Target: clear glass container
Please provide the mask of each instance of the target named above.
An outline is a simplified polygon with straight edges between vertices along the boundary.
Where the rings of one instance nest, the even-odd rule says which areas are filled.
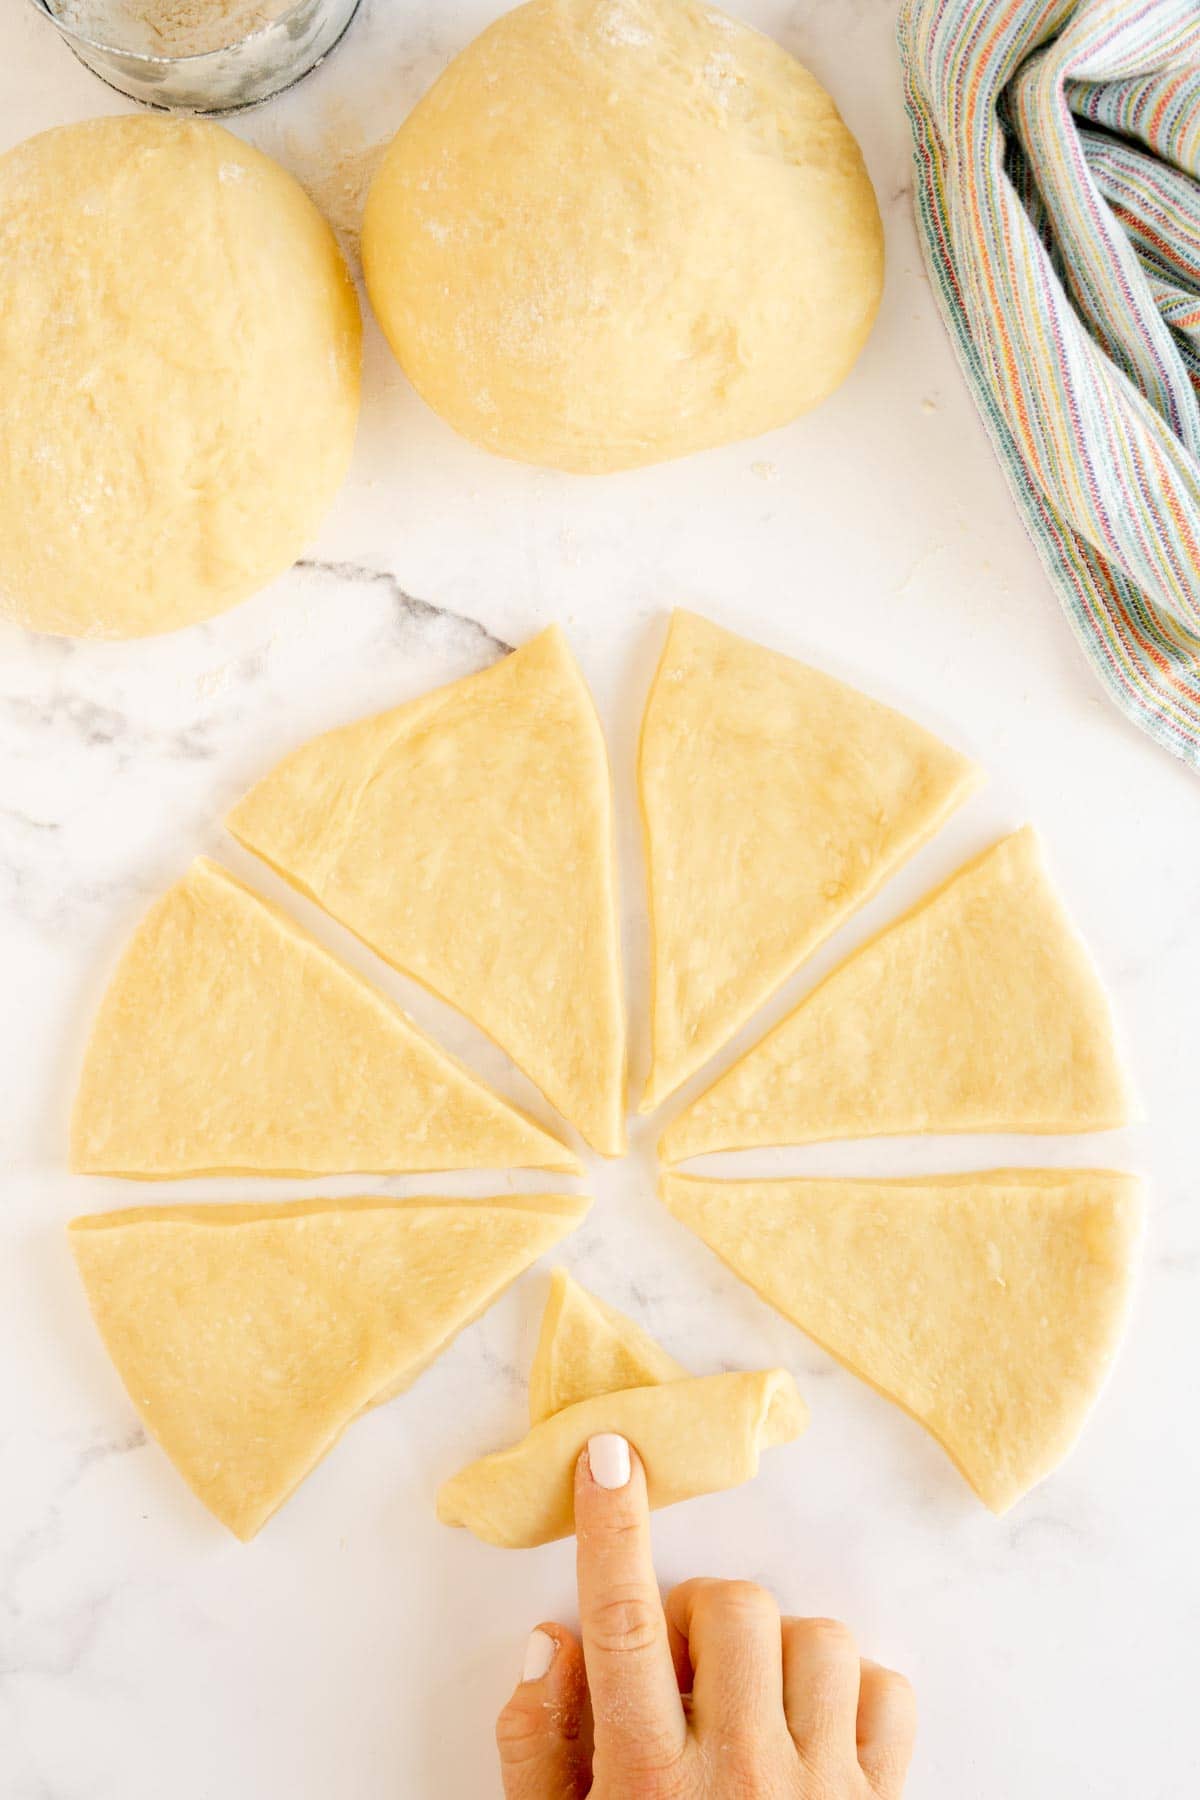
[[[183,56],[151,54],[97,41],[87,35],[81,22],[56,15],[53,0],[30,0],[85,65],[114,89],[151,107],[205,114],[226,113],[254,106],[300,80],[327,55],[347,30],[360,0],[296,0],[277,19],[225,47]]]

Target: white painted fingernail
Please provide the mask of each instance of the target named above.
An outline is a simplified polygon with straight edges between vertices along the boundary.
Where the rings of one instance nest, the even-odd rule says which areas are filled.
[[[522,1682],[540,1681],[546,1676],[553,1662],[558,1646],[554,1638],[539,1628],[532,1632],[527,1643],[522,1670]]]
[[[598,1486],[607,1490],[622,1489],[628,1482],[631,1475],[630,1444],[619,1434],[598,1434],[590,1439],[588,1445],[589,1468],[593,1479]]]

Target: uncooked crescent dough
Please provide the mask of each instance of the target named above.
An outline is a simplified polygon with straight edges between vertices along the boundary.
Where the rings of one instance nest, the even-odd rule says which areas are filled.
[[[504,1548],[529,1548],[573,1532],[573,1484],[575,1463],[590,1438],[598,1433],[618,1432],[635,1446],[645,1466],[651,1507],[656,1508],[744,1483],[756,1474],[761,1449],[793,1440],[807,1425],[807,1413],[788,1371],[776,1370],[688,1378],[658,1386],[625,1390],[576,1403],[534,1427],[517,1446],[476,1461],[441,1485],[437,1514],[445,1524],[466,1527],[484,1541]]]
[[[531,1424],[535,1425],[580,1400],[619,1390],[677,1380],[690,1373],[634,1322],[580,1286],[564,1269],[554,1270],[529,1382]]]
[[[148,911],[129,942],[102,1002],[88,1046],[72,1121],[72,1165],[77,1171],[156,1179],[219,1173],[286,1175],[524,1167],[579,1171],[571,1152],[487,1088],[419,1031],[403,1012],[286,917],[218,866],[199,858],[186,875]]]
[[[1091,961],[1047,875],[1035,834],[1027,827],[992,847],[834,970],[806,999],[667,1128],[659,1149],[668,1164],[717,1150],[915,1133],[1099,1131],[1128,1122],[1129,1098],[1106,995]]]
[[[713,1056],[797,967],[919,848],[978,785],[982,774],[964,757],[914,722],[834,678],[684,611],[675,612],[643,719],[639,763],[651,919],[653,1060],[640,1110],[649,1112]]]
[[[142,1419],[202,1502],[240,1539],[252,1538],[361,1411],[401,1391],[534,1260],[580,1222],[589,1202],[570,1196],[528,1195],[476,1201],[363,1199],[144,1208],[77,1219],[71,1227],[71,1244],[100,1334]]]
[[[625,1033],[614,859],[611,780],[604,738],[591,696],[561,630],[554,626],[493,665],[394,709],[325,734],[293,752],[246,795],[229,816],[229,830],[388,961],[458,1008],[494,1040],[601,1154],[617,1155],[625,1148]]]
[[[444,1523],[466,1527],[486,1542],[509,1548],[530,1547],[571,1533],[573,1527],[573,1477],[577,1457],[593,1433],[618,1432],[634,1444],[644,1462],[652,1508],[735,1486],[754,1477],[761,1449],[793,1440],[805,1429],[809,1416],[790,1375],[783,1369],[692,1378],[630,1319],[582,1290],[563,1270],[555,1272],[531,1377],[531,1432],[512,1449],[479,1459],[441,1486],[437,1514]]]
[[[664,1175],[661,1194],[668,1208],[762,1296],[861,1377],[904,1408],[937,1438],[990,1509],[1002,1514],[1060,1463],[1073,1446],[1115,1354],[1128,1312],[1141,1230],[1140,1185],[1135,1177],[1109,1170],[1024,1170],[885,1181],[821,1180],[719,1181]]]

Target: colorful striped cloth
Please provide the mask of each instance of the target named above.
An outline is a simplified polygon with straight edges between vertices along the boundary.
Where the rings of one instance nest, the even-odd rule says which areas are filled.
[[[927,264],[943,316],[1027,525],[1081,642],[1118,704],[1160,744],[1200,768],[1200,0],[902,0],[899,35],[916,168],[916,206]]]

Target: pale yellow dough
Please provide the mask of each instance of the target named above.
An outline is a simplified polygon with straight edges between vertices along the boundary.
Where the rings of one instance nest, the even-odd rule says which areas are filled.
[[[590,695],[561,631],[555,626],[487,669],[383,714],[324,735],[294,752],[244,798],[229,817],[229,830],[389,961],[465,1013],[501,1046],[596,1149],[613,1156],[624,1150],[625,1034],[615,887],[611,779],[603,736]]]
[[[285,1175],[519,1166],[578,1171],[570,1151],[509,1106],[416,1030],[406,1015],[289,920],[221,869],[202,859],[146,915],[130,942],[103,1000],[87,1051],[72,1124],[72,1164],[76,1170],[156,1179],[210,1173]]]
[[[288,567],[312,538],[349,465],[359,405],[361,323],[355,293],[331,231],[296,181],[273,161],[211,122],[139,114],[65,126],[30,139],[0,158],[0,255],[5,281],[0,327],[0,613],[31,629],[65,635],[121,638],[166,631],[209,617],[254,592]]]
[[[1128,1122],[1129,1101],[1106,996],[1088,956],[1047,876],[1036,837],[1028,827],[995,845],[850,958],[666,1129],[659,1150],[668,1164],[713,1151],[880,1135],[1001,1131],[1047,1133],[1103,1130]]]
[[[629,468],[769,431],[817,404],[842,381],[863,348],[883,284],[883,239],[875,197],[857,145],[818,81],[778,45],[713,7],[690,0],[537,0],[504,14],[452,62],[401,127],[371,188],[364,220],[362,257],[373,307],[401,365],[430,405],[470,440],[509,457],[585,473]]]
[[[529,1381],[531,1423],[535,1425],[581,1400],[619,1390],[678,1380],[690,1373],[632,1321],[581,1287],[564,1269],[555,1270]]]
[[[556,1272],[531,1378],[532,1429],[517,1446],[474,1462],[442,1485],[438,1495],[438,1516],[446,1524],[465,1527],[484,1541],[505,1548],[529,1548],[573,1532],[573,1469],[581,1451],[596,1432],[620,1432],[635,1446],[645,1466],[651,1507],[659,1507],[744,1483],[757,1473],[760,1450],[795,1440],[807,1426],[809,1416],[790,1375],[783,1369],[692,1378],[633,1322],[579,1288],[564,1272]]]
[[[369,1199],[137,1209],[75,1220],[71,1243],[99,1330],[140,1417],[200,1500],[239,1538],[250,1539],[282,1504],[362,1410],[404,1389],[520,1272],[579,1223],[589,1202],[573,1197],[535,1195],[474,1201]]]
[[[652,923],[653,1060],[640,1110],[649,1112],[715,1054],[781,983],[934,832],[982,779],[974,765],[914,722],[813,668],[743,639],[687,611],[676,611],[644,716],[639,765]]]
[[[1133,1176],[1103,1170],[1022,1170],[899,1181],[792,1180],[729,1182],[666,1174],[661,1191],[667,1206],[762,1296],[846,1365],[908,1411],[937,1438],[987,1505],[1001,1514],[1058,1465],[1073,1447],[1120,1341],[1132,1288],[1141,1223],[1139,1184]]]

